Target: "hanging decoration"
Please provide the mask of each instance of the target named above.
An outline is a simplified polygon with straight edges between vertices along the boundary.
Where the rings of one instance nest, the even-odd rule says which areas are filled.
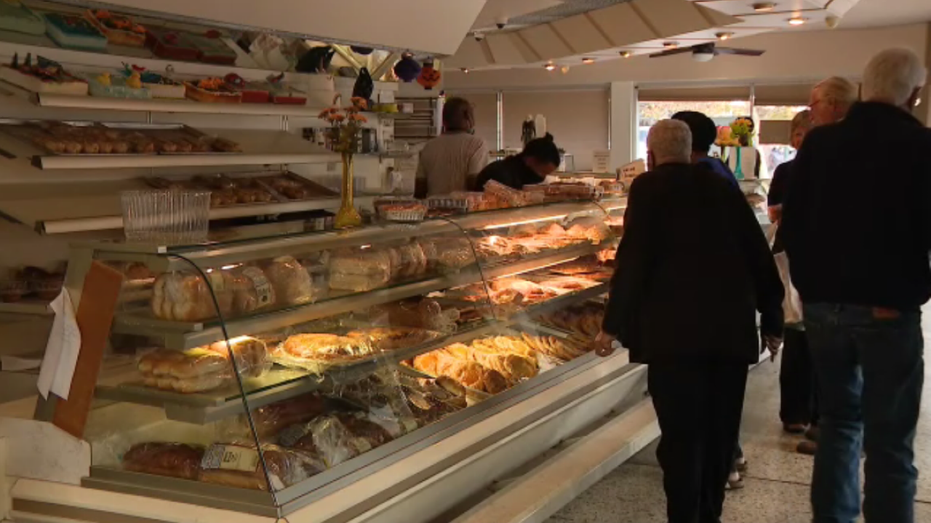
[[[399,61],[395,65],[393,69],[394,72],[397,77],[404,82],[408,83],[412,82],[417,78],[421,71],[421,66],[413,57],[412,53],[404,53]]]
[[[441,77],[441,73],[434,68],[434,63],[432,59],[424,61],[424,65],[417,79],[418,84],[424,87],[425,90],[432,90],[435,86],[439,84]]]
[[[360,55],[366,56],[371,54],[374,50],[374,49],[369,47],[355,46],[351,46],[352,51]]]

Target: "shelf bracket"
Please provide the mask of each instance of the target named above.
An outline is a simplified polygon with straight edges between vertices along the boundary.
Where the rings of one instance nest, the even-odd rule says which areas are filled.
[[[363,65],[353,56],[353,52],[346,46],[335,44],[333,44],[332,47],[335,51],[339,55],[350,64],[357,73],[362,69]],[[373,75],[373,79],[377,77]]]
[[[396,62],[401,58],[401,53],[395,52],[388,55],[379,65],[375,67],[371,74],[372,78],[381,80],[383,75],[387,74],[389,68]]]

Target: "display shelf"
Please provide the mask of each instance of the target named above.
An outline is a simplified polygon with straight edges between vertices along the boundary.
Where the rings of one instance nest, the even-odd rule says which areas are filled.
[[[559,219],[580,211],[579,202],[564,202],[537,205],[516,209],[495,210],[428,220],[415,224],[401,224],[393,223],[362,227],[350,230],[307,233],[258,241],[243,242],[214,246],[206,245],[170,247],[162,245],[115,242],[105,244],[84,242],[75,245],[98,250],[97,259],[144,263],[155,272],[190,270],[190,265],[176,255],[182,255],[200,268],[208,268],[238,263],[248,259],[267,258],[293,254],[303,249],[322,250],[379,243],[416,236],[422,238],[438,234],[459,233],[460,228],[490,230],[501,229],[516,225]]]
[[[337,383],[354,382],[384,365],[395,365],[418,355],[459,342],[466,342],[487,334],[498,333],[511,326],[523,326],[543,332],[551,328],[533,323],[532,318],[603,294],[608,291],[608,284],[602,283],[591,288],[564,295],[525,308],[506,318],[486,321],[445,336],[441,336],[411,347],[381,353],[348,366],[330,368],[322,377],[309,372],[277,367],[261,378],[243,379],[243,385],[247,392],[249,408],[256,408]],[[164,407],[168,419],[200,424],[216,421],[244,411],[243,401],[235,385],[213,392],[197,394],[182,394],[149,388],[133,382],[116,385],[97,386],[96,398]]]
[[[48,300],[28,299],[16,302],[0,302],[0,313],[39,315],[52,315],[53,313],[50,308]]]
[[[602,246],[587,244],[512,261],[503,262],[480,270],[475,268],[467,269],[457,273],[439,276],[370,291],[337,297],[310,304],[242,318],[226,320],[226,335],[234,337],[280,329],[322,318],[463,285],[481,281],[483,274],[486,279],[500,278],[569,261],[596,252]],[[165,348],[183,350],[206,345],[224,339],[224,331],[217,322],[176,322],[152,318],[147,311],[117,313],[114,319],[113,332],[159,339]]]
[[[5,134],[1,137],[0,144],[10,156],[30,159],[35,167],[46,170],[70,170],[148,168],[199,167],[305,164],[339,162],[339,155],[307,141],[296,135],[283,131],[211,129],[198,129],[206,135],[222,137],[240,145],[243,152],[229,153],[122,155],[91,154],[69,155],[50,155],[28,142],[22,141]]]

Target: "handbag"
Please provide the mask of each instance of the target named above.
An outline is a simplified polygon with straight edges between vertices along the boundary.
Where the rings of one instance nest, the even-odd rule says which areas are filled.
[[[374,82],[367,68],[361,67],[358,77],[355,82],[352,93],[352,98],[359,97],[365,100],[370,100],[374,91]]]

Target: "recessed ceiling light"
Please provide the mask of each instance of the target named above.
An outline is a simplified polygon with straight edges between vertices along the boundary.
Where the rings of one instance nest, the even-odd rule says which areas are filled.
[[[772,2],[761,2],[752,4],[752,8],[757,12],[766,12],[774,10],[776,6],[776,4]]]
[[[556,69],[556,67],[553,63],[549,63],[544,66],[544,68],[548,71],[552,71]]]
[[[801,17],[793,17],[788,20],[788,23],[793,26],[799,26],[805,24],[807,20],[807,18]]]
[[[729,39],[734,36],[734,32],[719,32],[715,35],[717,39],[721,41],[725,41]]]
[[[622,51],[619,53],[622,58],[627,58],[631,57],[632,53],[629,51]]]
[[[662,44],[664,48],[669,49],[674,49],[678,48],[678,43],[676,42],[665,42]]]
[[[562,66],[561,69],[562,74],[566,74],[569,72],[570,68],[569,66]]]
[[[468,68],[463,67],[462,69],[461,67],[461,72],[468,74],[470,72]]]
[[[595,59],[587,57],[582,59],[582,63],[585,64],[593,64],[595,61]]]

